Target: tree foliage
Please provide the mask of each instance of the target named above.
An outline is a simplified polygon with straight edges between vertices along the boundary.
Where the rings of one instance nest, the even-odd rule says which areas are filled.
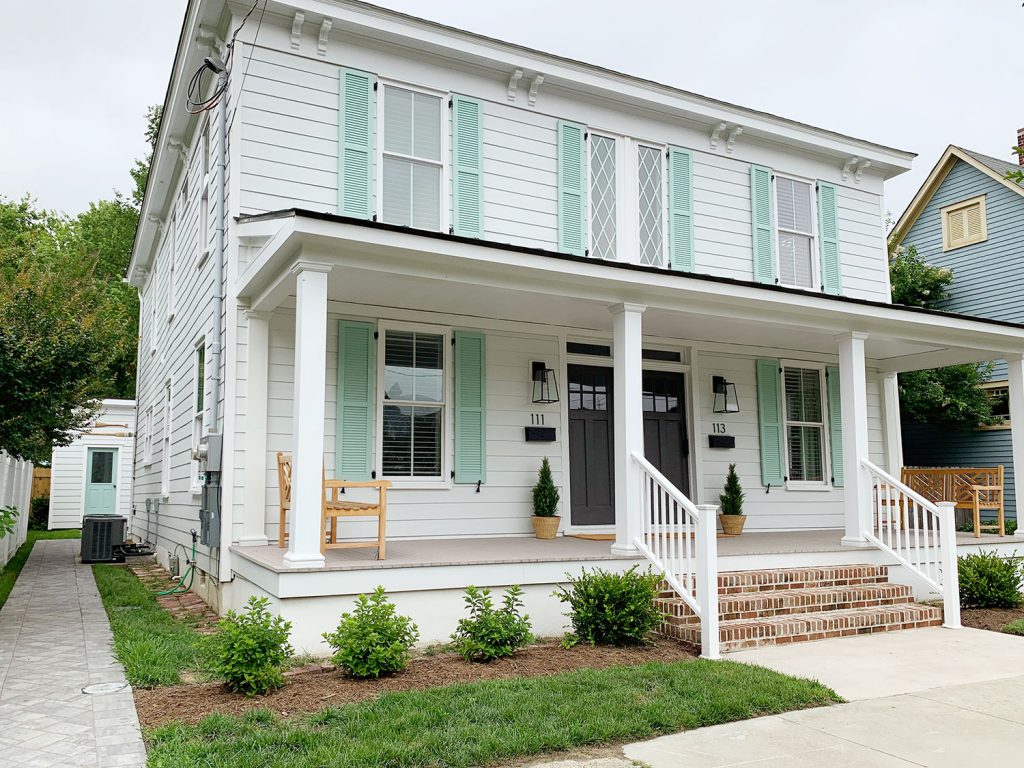
[[[950,296],[948,288],[953,278],[952,270],[927,264],[917,253],[916,247],[912,244],[908,246],[895,245],[890,248],[889,264],[892,300],[894,303],[918,307],[933,307]]]
[[[151,164],[157,141],[162,115],[162,105],[154,105],[147,108],[145,136],[149,149],[146,158],[136,159],[134,167],[129,171],[134,183],[134,189],[132,193],[132,199],[136,208],[140,210],[144,198]]]

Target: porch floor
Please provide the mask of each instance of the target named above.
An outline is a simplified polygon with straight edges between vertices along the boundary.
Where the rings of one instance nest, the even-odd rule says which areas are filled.
[[[232,552],[273,572],[332,571],[517,563],[574,562],[635,560],[639,557],[612,554],[610,541],[594,541],[566,535],[552,540],[540,540],[530,537],[459,538],[439,539],[398,539],[387,542],[387,560],[376,561],[373,548],[327,550],[325,568],[296,569],[284,567],[283,560],[286,550],[273,545],[258,547],[231,547]],[[846,552],[857,550],[841,544],[842,529],[772,532],[748,532],[736,537],[719,537],[718,542],[719,557],[779,554]],[[970,533],[957,533],[958,550],[970,546],[991,546],[997,544],[1020,543],[1024,549],[1024,535],[1000,537],[987,533],[977,539]],[[728,563],[723,563],[720,568],[728,571]]]

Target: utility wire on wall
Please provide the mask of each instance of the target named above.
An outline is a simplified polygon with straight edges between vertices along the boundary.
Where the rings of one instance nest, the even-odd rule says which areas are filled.
[[[187,111],[191,114],[200,114],[211,110],[217,105],[227,88],[234,57],[234,48],[238,35],[258,5],[260,0],[255,0],[252,6],[233,33],[230,40],[225,47],[225,57],[223,61],[214,56],[205,57],[203,63],[190,79],[187,91]],[[212,94],[206,98],[202,98],[205,88],[204,82],[207,71],[218,78]],[[256,31],[257,38],[266,8],[267,0],[264,0]],[[250,56],[243,74],[243,82],[247,73]]]

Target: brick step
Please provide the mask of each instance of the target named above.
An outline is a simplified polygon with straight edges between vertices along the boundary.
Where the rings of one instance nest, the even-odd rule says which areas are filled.
[[[733,594],[743,592],[762,592],[766,591],[888,583],[888,567],[883,565],[857,564],[842,566],[830,566],[722,572],[718,577],[719,594]],[[674,597],[674,592],[663,582],[659,594],[663,597]]]
[[[885,583],[873,583],[845,586],[816,587],[801,589],[778,589],[759,592],[741,592],[719,596],[719,613],[720,621],[743,619],[770,618],[776,616],[910,603],[913,602],[912,590],[908,585]],[[680,597],[662,598],[659,602],[669,621],[674,624],[699,623],[699,619]]]
[[[854,635],[942,625],[942,612],[939,608],[912,603],[898,605],[857,608],[785,615],[762,619],[739,619],[720,623],[721,648],[723,652],[755,647]],[[700,624],[675,624],[665,623],[660,631],[691,647],[700,648]]]

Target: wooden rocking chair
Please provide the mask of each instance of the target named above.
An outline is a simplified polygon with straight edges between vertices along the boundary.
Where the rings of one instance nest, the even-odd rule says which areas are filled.
[[[361,548],[377,546],[377,559],[385,560],[386,520],[386,490],[392,486],[389,480],[354,481],[330,480],[323,476],[321,552],[336,548]],[[284,548],[288,535],[286,529],[287,515],[291,507],[292,462],[291,455],[280,452],[277,455],[280,507],[279,547]],[[338,541],[338,517],[377,517],[377,541]],[[378,490],[377,502],[352,502],[343,500],[339,497],[347,488],[374,488]]]

